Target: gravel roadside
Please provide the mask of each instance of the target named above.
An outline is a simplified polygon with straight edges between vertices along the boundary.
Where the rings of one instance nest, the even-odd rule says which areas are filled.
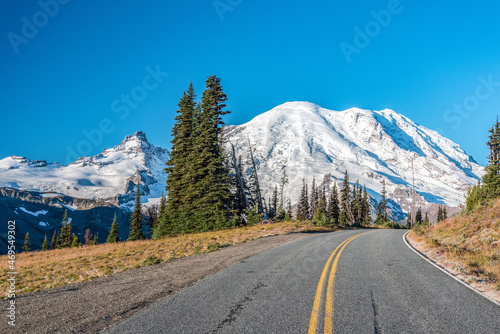
[[[227,247],[215,252],[182,258],[169,262],[130,270],[94,280],[37,292],[20,295],[16,299],[16,327],[8,325],[6,316],[0,323],[0,332],[5,333],[95,333],[168,296],[183,288],[193,284],[197,281],[220,270],[253,256],[285,243],[307,236],[304,232],[266,237],[248,242]],[[9,300],[1,300],[0,304],[6,315]]]

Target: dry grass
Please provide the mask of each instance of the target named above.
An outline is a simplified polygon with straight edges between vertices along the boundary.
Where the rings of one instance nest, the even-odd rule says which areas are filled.
[[[162,262],[167,262],[173,259],[214,251],[225,246],[244,242],[267,236],[297,232],[318,231],[328,231],[327,228],[289,222],[283,222],[211,232],[178,236],[154,241],[150,240],[118,243],[119,244],[104,244],[88,247],[60,249],[41,252],[22,253],[16,255],[15,269],[18,273],[16,285],[17,294],[47,289],[72,283],[85,281],[134,268]],[[7,277],[8,267],[8,256],[0,256],[0,272],[3,277]],[[6,296],[7,286],[3,285],[3,296]]]
[[[460,263],[468,274],[479,277],[493,283],[496,289],[500,291],[500,199],[488,205],[481,208],[475,212],[467,215],[463,214],[449,219],[433,226],[424,229],[411,232],[411,238],[418,242],[425,242],[427,248],[433,249],[451,261]]]

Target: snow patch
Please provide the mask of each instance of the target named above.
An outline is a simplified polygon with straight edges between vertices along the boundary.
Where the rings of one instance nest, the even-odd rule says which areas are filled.
[[[58,203],[61,205],[65,208],[71,210],[69,211],[73,211],[77,210],[77,206],[73,204],[74,205],[69,206],[71,205],[67,205],[61,202]]]
[[[63,196],[63,194],[55,193],[40,193],[39,195],[44,198],[51,198],[59,196]]]
[[[36,217],[38,217],[38,215],[44,215],[48,213],[48,211],[46,210],[42,210],[34,212],[32,212],[28,210],[23,207],[20,207],[19,209],[26,213],[27,213]]]

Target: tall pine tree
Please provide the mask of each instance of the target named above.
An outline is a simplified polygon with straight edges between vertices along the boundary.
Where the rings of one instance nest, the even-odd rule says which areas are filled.
[[[362,220],[363,224],[368,226],[371,222],[372,218],[371,219],[370,206],[368,194],[366,187],[365,185],[363,188],[363,199],[362,204],[363,214],[363,218]]]
[[[443,219],[443,212],[442,207],[440,204],[438,207],[437,220],[437,222],[441,222]]]
[[[303,178],[303,183],[297,204],[296,211],[296,220],[301,221],[305,220],[304,219],[304,215],[303,204],[305,193],[305,183]]]
[[[353,218],[351,208],[351,193],[349,180],[349,176],[347,170],[345,172],[342,190],[341,193],[341,199],[340,224],[344,226],[349,225],[353,223]]]
[[[53,235],[51,242],[50,249],[52,250],[58,248],[57,241],[58,239],[57,232],[58,231],[54,230]]]
[[[500,124],[497,116],[496,122],[490,130],[489,140],[487,143],[490,153],[488,158],[490,162],[486,168],[486,173],[483,178],[483,185],[485,192],[485,196],[488,198],[496,198],[500,196]]]
[[[230,195],[230,187],[227,168],[224,162],[225,157],[222,145],[222,131],[224,123],[221,117],[229,112],[224,110],[227,98],[222,89],[219,78],[215,76],[209,76],[206,82],[206,87],[201,100],[201,111],[197,120],[196,134],[193,143],[188,166],[188,177],[190,181],[187,188],[187,197],[190,208],[189,214],[183,222],[189,230],[212,230],[228,227],[228,207]]]
[[[143,234],[141,229],[142,225],[142,210],[141,201],[140,184],[139,180],[137,183],[135,203],[133,212],[131,216],[130,231],[127,241],[143,240],[145,238]]]
[[[327,211],[328,215],[328,220],[332,226],[338,226],[340,222],[340,211],[338,193],[336,182],[335,182],[330,198]]]
[[[111,226],[110,232],[107,238],[106,242],[109,243],[115,243],[119,242],[118,227],[117,217],[116,212]]]
[[[313,218],[313,221],[316,225],[321,226],[326,226],[328,225],[327,212],[327,203],[324,186],[322,190],[318,189],[317,194],[317,195],[319,199],[317,206],[316,211]]]
[[[310,210],[311,210],[310,214],[311,218],[315,216],[318,207],[319,201],[318,190],[316,185],[315,176],[313,178],[311,189]]]
[[[47,236],[45,233],[45,237],[42,245],[42,251],[46,251],[48,249],[48,245]]]
[[[417,224],[417,225],[422,223],[423,222],[422,211],[421,207],[420,206],[417,210],[415,217],[415,224]]]
[[[193,150],[195,135],[195,120],[194,118],[196,106],[195,98],[196,98],[192,82],[191,82],[187,91],[185,91],[178,105],[177,115],[175,118],[176,122],[172,130],[172,145],[170,153],[170,159],[167,161],[165,170],[168,174],[166,184],[166,189],[168,193],[168,198],[165,210],[168,214],[169,220],[161,223],[168,224],[182,225],[191,214],[194,209],[192,205],[192,197],[188,190],[193,180],[189,173],[189,168],[193,163],[193,159],[197,158],[193,154]],[[159,220],[165,220],[165,213]]]
[[[66,208],[61,225],[61,231],[58,237],[58,241],[57,242],[58,248],[64,248],[71,247],[72,241],[73,241],[72,230],[72,225],[68,218],[67,210]]]
[[[29,252],[31,249],[31,245],[30,241],[29,232],[27,232],[26,236],[25,236],[23,248],[22,248],[24,252]]]

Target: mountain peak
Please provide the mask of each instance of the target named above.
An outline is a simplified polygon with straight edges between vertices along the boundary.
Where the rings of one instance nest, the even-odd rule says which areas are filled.
[[[306,101],[289,101],[277,106],[277,107],[273,108],[288,107],[292,107],[312,108],[316,108],[320,107],[316,104]]]
[[[136,142],[139,144],[149,144],[146,135],[143,131],[137,131],[132,135],[128,135],[122,140],[121,145],[124,145],[129,142]]]

